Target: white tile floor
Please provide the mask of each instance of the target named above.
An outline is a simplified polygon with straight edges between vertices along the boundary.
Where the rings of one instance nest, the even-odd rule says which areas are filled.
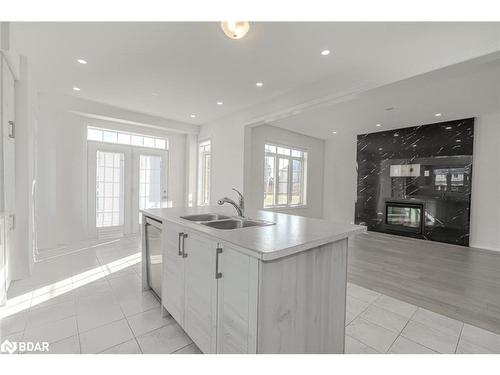
[[[141,289],[139,243],[138,238],[127,238],[78,252],[37,263],[31,278],[14,282],[9,291],[7,306],[0,307],[0,343],[7,339],[14,341],[49,341],[51,353],[113,353],[117,354],[162,353],[194,354],[200,351],[171,317],[161,317],[160,305],[152,293]],[[353,284],[348,284],[346,327],[346,353],[500,353],[500,335],[449,318]]]

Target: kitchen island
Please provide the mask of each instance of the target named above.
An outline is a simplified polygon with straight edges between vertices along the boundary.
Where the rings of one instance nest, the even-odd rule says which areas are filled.
[[[258,211],[249,215],[253,220],[242,221],[234,217],[234,210],[226,207],[197,207],[191,208],[149,209],[143,211],[143,234],[147,233],[147,221],[153,221],[161,226],[161,257],[156,256],[155,263],[161,265],[161,300],[163,308],[175,319],[204,353],[344,353],[345,308],[348,236],[365,231],[364,227],[266,211]],[[149,289],[147,237],[143,235],[143,287]]]

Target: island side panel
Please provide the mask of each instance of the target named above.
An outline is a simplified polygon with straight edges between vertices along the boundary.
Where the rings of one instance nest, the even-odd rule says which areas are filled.
[[[347,258],[347,238],[332,243],[317,247],[301,253],[273,261],[260,262],[260,269],[258,329],[258,353],[344,353]]]

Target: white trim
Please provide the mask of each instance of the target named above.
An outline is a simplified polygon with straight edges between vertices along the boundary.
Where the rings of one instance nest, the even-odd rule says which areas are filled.
[[[197,141],[197,147],[196,153],[197,161],[197,172],[196,177],[197,175],[196,187],[197,185],[196,194],[196,206],[207,206],[211,204],[212,196],[212,188],[213,166],[213,143],[211,137],[207,137]],[[210,146],[210,169],[209,173],[208,194],[208,204],[201,204],[202,194],[201,190],[202,184],[202,179],[201,181],[202,173],[200,159],[200,147],[209,144]]]
[[[266,165],[266,157],[274,157],[274,180],[273,205],[267,206],[264,205],[265,200],[262,201],[262,209],[267,210],[296,209],[305,208],[307,207],[307,168],[308,150],[300,147],[291,146],[283,144],[279,144],[273,141],[264,141],[264,160],[263,171],[265,171]],[[284,159],[288,160],[287,183],[287,204],[278,204],[279,178],[279,159]],[[298,204],[291,204],[292,190],[292,181],[293,175],[292,166],[294,160],[301,162],[300,186],[301,190],[301,202]],[[277,147],[290,149],[290,154],[288,155],[279,154],[277,151]],[[266,150],[266,146],[272,146],[276,147],[276,153],[273,153]],[[293,151],[297,151],[302,152],[302,157],[291,156]]]

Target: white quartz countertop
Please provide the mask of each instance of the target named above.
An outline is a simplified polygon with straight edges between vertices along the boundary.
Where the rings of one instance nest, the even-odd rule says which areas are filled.
[[[355,234],[365,232],[366,228],[362,226],[340,223],[335,223],[329,221],[266,211],[259,211],[245,215],[249,218],[270,221],[277,224],[268,226],[240,228],[229,230],[224,230],[213,228],[194,222],[180,218],[186,215],[204,213],[218,213],[231,216],[235,216],[235,210],[231,207],[218,206],[212,207],[207,206],[203,207],[185,207],[142,210],[144,214],[162,221],[177,223],[187,228],[212,237],[223,243],[226,243],[262,260],[272,260],[287,256],[329,243],[344,239]]]

